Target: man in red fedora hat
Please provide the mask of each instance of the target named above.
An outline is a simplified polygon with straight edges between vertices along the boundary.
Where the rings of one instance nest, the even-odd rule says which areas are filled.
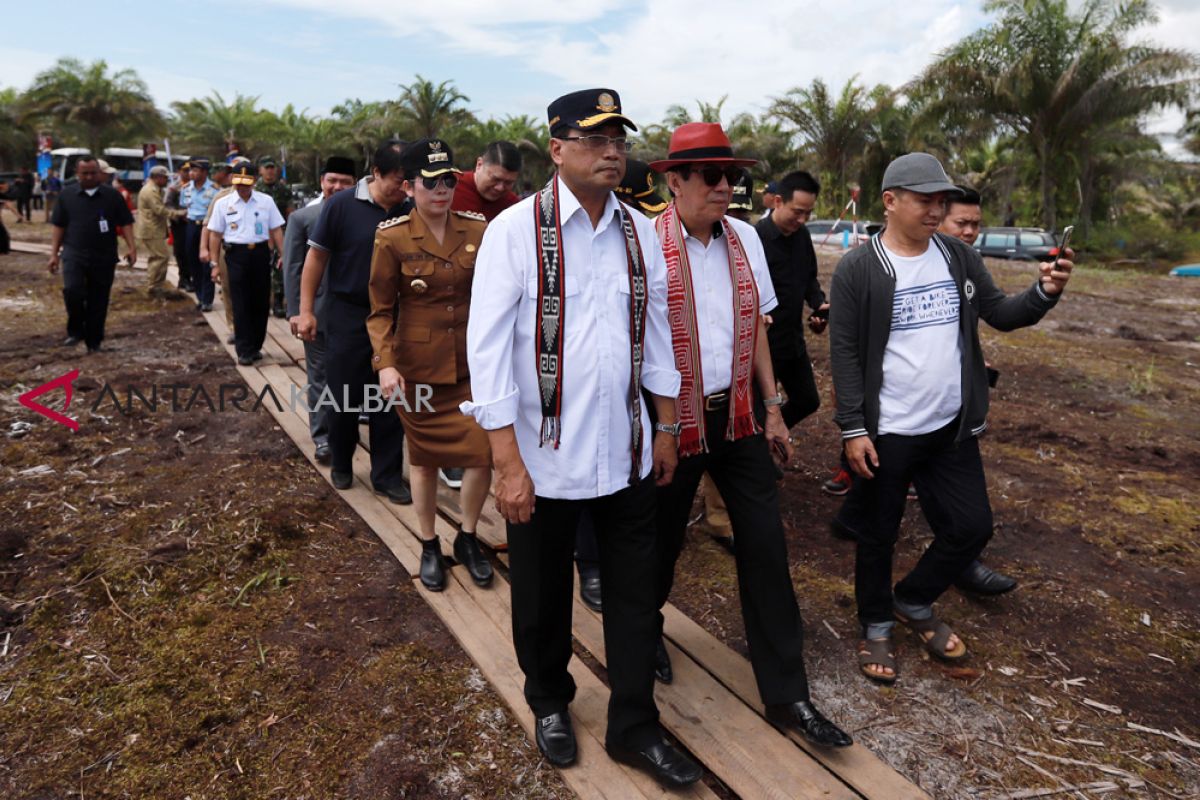
[[[732,526],[742,608],[752,664],[768,719],[822,746],[845,747],[852,739],[811,704],[803,657],[802,623],[790,576],[776,481],[793,451],[780,407],[763,318],[777,303],[761,242],[753,226],[726,215],[734,186],[754,160],[734,158],[731,143],[718,123],[688,123],[674,130],[667,159],[650,163],[651,169],[664,174],[674,199],[656,222],[667,270],[667,300],[676,365],[682,379],[678,400],[678,463],[672,483],[659,489],[657,520],[659,532],[659,605],[667,601],[697,487],[707,471],[725,500]],[[660,679],[670,680],[670,664],[660,639],[657,671]]]

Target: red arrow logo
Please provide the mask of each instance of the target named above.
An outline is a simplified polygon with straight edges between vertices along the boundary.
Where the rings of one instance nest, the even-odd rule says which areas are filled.
[[[27,408],[75,431],[80,427],[79,422],[39,403],[34,399],[59,387],[64,388],[65,394],[64,412],[69,408],[73,394],[73,382],[79,375],[79,370],[75,369],[19,396],[19,401],[21,405]]]

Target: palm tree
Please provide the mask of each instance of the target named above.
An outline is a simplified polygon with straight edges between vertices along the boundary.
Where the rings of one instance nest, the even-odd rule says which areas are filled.
[[[262,148],[274,149],[281,143],[284,136],[284,127],[274,113],[257,107],[258,97],[236,93],[232,101],[226,101],[218,91],[206,97],[172,103],[173,115],[170,125],[172,136],[192,146],[225,154],[230,146],[236,144],[241,152],[250,153]]]
[[[357,99],[348,99],[332,109],[332,116],[344,126],[349,140],[357,153],[361,154],[364,169],[369,166],[372,153],[381,142],[391,137],[400,137],[396,106],[395,102],[367,102]]]
[[[851,184],[870,138],[871,124],[871,105],[867,90],[859,84],[856,76],[850,79],[835,99],[822,79],[815,79],[808,88],[793,88],[782,97],[774,98],[768,113],[789,125],[800,142],[801,150],[811,157],[822,181],[832,191],[825,193],[834,204],[839,204],[839,197]]]
[[[1193,109],[1187,112],[1185,126],[1181,132],[1185,147],[1194,155],[1200,155],[1200,109]]]
[[[1043,224],[1050,229],[1057,224],[1059,191],[1070,191],[1072,181],[1063,179],[1065,170],[1072,170],[1071,155],[1091,133],[1140,119],[1150,112],[1173,106],[1183,107],[1196,88],[1196,76],[1200,63],[1192,53],[1127,42],[1131,33],[1157,18],[1150,0],[1088,0],[1073,14],[1066,0],[988,0],[986,10],[1000,13],[1000,20],[959,42],[928,68],[918,82],[940,97],[929,108],[935,118],[958,119],[968,116],[993,120],[998,127],[1017,133],[1036,161]]]
[[[62,58],[52,67],[38,74],[22,99],[21,124],[38,122],[62,126],[61,134],[81,137],[93,153],[100,153],[104,145],[113,143],[124,137],[161,135],[165,130],[164,119],[155,106],[146,85],[134,70],[126,69],[110,73],[106,61],[98,60],[87,65],[74,58]]]
[[[0,89],[0,163],[9,168],[31,164],[37,145],[37,138],[35,130],[20,122],[21,112],[21,96],[15,88]]]
[[[401,86],[402,92],[396,107],[397,117],[411,138],[445,136],[448,131],[459,126],[470,124],[475,118],[462,104],[470,100],[455,88],[452,79],[436,84],[418,74],[412,84]]]

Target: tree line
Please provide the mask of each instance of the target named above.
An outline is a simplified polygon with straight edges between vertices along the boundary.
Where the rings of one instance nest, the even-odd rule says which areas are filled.
[[[760,161],[753,171],[757,184],[800,166],[813,172],[825,187],[818,213],[837,216],[855,186],[861,186],[860,214],[879,219],[879,185],[886,163],[902,153],[921,149],[938,155],[954,177],[982,192],[988,219],[999,220],[1009,209],[1020,222],[1054,229],[1069,220],[1083,233],[1127,235],[1140,224],[1148,243],[1197,227],[1200,216],[1200,164],[1171,157],[1145,128],[1149,116],[1172,109],[1185,111],[1186,123],[1178,135],[1189,153],[1200,156],[1200,112],[1194,104],[1200,83],[1200,59],[1195,53],[1156,46],[1138,39],[1138,32],[1157,18],[1150,0],[1087,0],[1073,9],[1067,0],[990,0],[984,5],[996,20],[944,50],[926,70],[901,86],[867,86],[856,77],[837,88],[818,78],[769,100],[765,112],[724,116],[725,96],[669,107],[662,122],[646,125],[635,137],[634,156],[648,160],[665,155],[671,131],[683,121],[722,121],[738,153]],[[292,181],[310,181],[329,155],[349,155],[365,165],[372,148],[390,136],[410,139],[437,134],[451,143],[465,168],[490,140],[513,140],[525,155],[525,179],[536,186],[550,174],[549,133],[541,117],[528,115],[483,118],[469,110],[470,101],[451,80],[436,81],[418,75],[391,100],[348,99],[322,116],[288,105],[278,112],[261,107],[256,96],[212,94],[159,109],[136,72],[65,58],[37,76],[27,90],[0,89],[0,161],[9,166],[32,161],[38,131],[50,130],[58,141],[99,149],[170,137],[174,150],[220,157],[232,141],[245,153],[286,155]]]

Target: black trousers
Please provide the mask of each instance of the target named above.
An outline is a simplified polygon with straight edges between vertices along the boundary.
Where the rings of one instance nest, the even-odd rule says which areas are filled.
[[[319,329],[315,341],[304,341],[305,360],[307,381],[306,397],[309,410],[309,424],[311,437],[315,445],[327,444],[329,439],[329,417],[331,412],[325,407],[317,408],[319,398],[326,385],[326,339],[324,331]]]
[[[701,477],[707,470],[726,503],[734,536],[734,551],[743,617],[752,665],[762,701],[766,704],[781,704],[810,699],[803,657],[803,627],[791,579],[774,469],[765,436],[761,433],[730,442],[724,439],[728,408],[705,414],[711,451],[680,459],[672,484],[658,489],[659,576],[657,582],[659,608],[666,604],[673,582],[675,565],[683,545],[690,512]]]
[[[188,221],[186,231],[186,253],[193,286],[198,303],[209,305],[213,303],[215,296],[215,286],[211,277],[211,266],[207,263],[202,264],[199,257],[201,236],[206,230],[204,226]]]
[[[23,216],[27,222],[31,220],[31,197],[18,197],[16,201],[17,209],[17,214],[19,218]]]
[[[856,594],[860,624],[865,625],[893,620],[892,560],[910,481],[914,484],[922,502],[932,501],[930,523],[936,525],[934,539],[911,572],[895,585],[895,597],[909,604],[929,605],[936,601],[971,562],[978,558],[992,535],[993,520],[977,438],[955,443],[959,423],[957,419],[936,432],[915,436],[888,434],[878,436],[874,443],[880,464],[871,480],[855,476],[847,502],[857,518],[858,537],[855,572]]]
[[[787,400],[781,409],[785,424],[789,429],[808,416],[817,411],[820,405],[820,399],[815,380],[810,359],[802,335],[799,340],[798,354],[779,357],[772,356],[772,364],[776,380],[782,384]]]
[[[191,285],[191,268],[187,256],[186,240],[188,223],[184,221],[171,221],[170,226],[172,237],[172,248],[178,272],[178,286],[186,287]]]
[[[270,251],[265,242],[252,249],[236,245],[225,248],[225,255],[229,278],[228,299],[232,304],[234,320],[235,347],[239,357],[250,357],[262,349],[268,325],[271,262]]]
[[[67,335],[83,340],[89,349],[99,347],[104,338],[105,326],[111,290],[115,276],[116,256],[102,257],[65,247],[61,258],[63,281],[63,294],[67,315]]]
[[[525,677],[525,698],[537,717],[565,711],[575,695],[576,686],[567,668],[571,657],[572,589],[572,562],[578,519],[585,510],[595,518],[602,584],[603,624],[610,690],[606,744],[638,748],[658,740],[658,712],[654,699],[653,663],[658,631],[654,579],[656,571],[655,488],[650,477],[611,495],[587,500],[567,500],[539,497],[530,523],[507,525],[514,647]]]
[[[594,519],[590,513],[584,512],[581,516],[576,530],[575,551],[575,558],[578,571],[581,578],[599,575],[599,550]]]
[[[327,386],[338,405],[338,411],[328,413],[332,468],[339,471],[351,472],[353,455],[359,440],[358,410],[347,410],[345,402],[362,409],[365,399],[364,386],[379,384],[371,362],[373,351],[366,325],[370,309],[332,295],[326,305],[326,366]],[[403,430],[399,416],[395,409],[369,413],[371,473],[372,485],[378,489],[392,488],[402,484],[403,446]]]

